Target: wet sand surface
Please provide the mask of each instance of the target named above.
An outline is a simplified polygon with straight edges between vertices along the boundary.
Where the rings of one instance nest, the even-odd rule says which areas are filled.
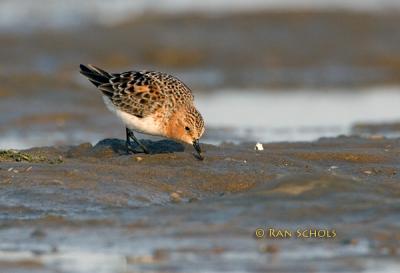
[[[400,209],[399,158],[399,139],[339,137],[321,139],[317,142],[281,143],[264,144],[264,151],[254,151],[254,144],[240,144],[203,145],[205,160],[200,162],[193,157],[191,147],[170,141],[147,142],[154,154],[124,155],[124,141],[116,139],[106,139],[94,146],[87,144],[72,146],[37,148],[21,151],[9,151],[0,153],[0,186],[2,193],[0,200],[0,272],[199,272],[199,267],[204,272],[376,272],[395,272],[399,270]],[[269,237],[268,228],[292,230],[292,237],[281,239]],[[297,238],[296,230],[326,230],[319,234],[324,238]],[[259,228],[266,232],[259,239],[254,233]]]

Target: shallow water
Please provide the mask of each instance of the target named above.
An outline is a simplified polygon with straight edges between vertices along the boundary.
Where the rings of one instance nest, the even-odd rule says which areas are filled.
[[[246,140],[265,142],[284,141],[306,141],[315,140],[321,137],[325,137],[350,134],[352,126],[356,123],[374,123],[399,121],[400,117],[400,109],[398,105],[400,98],[400,89],[396,87],[371,88],[360,90],[296,90],[292,91],[278,90],[274,92],[262,90],[256,92],[249,90],[223,90],[210,95],[197,94],[196,98],[198,107],[203,114],[208,126],[214,128],[225,127],[233,130],[223,135],[219,135],[220,139],[210,137],[206,140],[216,143],[224,140],[231,141],[235,138]]]

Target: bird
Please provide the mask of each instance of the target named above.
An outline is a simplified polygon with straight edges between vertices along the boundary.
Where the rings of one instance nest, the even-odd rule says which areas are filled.
[[[130,71],[119,73],[109,73],[102,69],[90,64],[86,65],[80,64],[80,73],[86,77],[101,93],[106,107],[120,119],[125,126],[126,138],[126,147],[127,153],[139,153],[134,148],[131,141],[135,142],[142,150],[146,154],[150,153],[149,149],[140,141],[135,137],[134,132],[138,132],[146,134],[164,137],[193,145],[196,152],[195,156],[200,160],[204,159],[200,146],[199,141],[205,130],[203,117],[194,105],[194,97],[190,89],[181,81],[177,78],[166,73],[154,71]]]

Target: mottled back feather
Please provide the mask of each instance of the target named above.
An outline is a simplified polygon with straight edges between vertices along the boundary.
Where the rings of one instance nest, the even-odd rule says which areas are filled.
[[[176,109],[176,106],[182,105],[193,101],[193,96],[189,88],[178,79],[165,73],[150,71],[130,71],[117,74],[111,74],[97,67],[90,65],[87,67],[81,64],[81,73],[87,77],[102,93],[110,99],[114,106],[123,111],[141,118],[148,116],[163,107],[166,109]]]

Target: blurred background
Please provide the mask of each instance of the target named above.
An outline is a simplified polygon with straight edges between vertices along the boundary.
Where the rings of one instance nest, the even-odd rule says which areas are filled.
[[[207,129],[204,142],[211,143],[253,141],[267,142],[316,140],[321,137],[354,134],[369,137],[382,136],[395,137],[400,135],[400,91],[400,1],[394,0],[246,0],[169,1],[127,0],[103,1],[1,0],[0,5],[0,148],[19,148],[96,142],[107,137],[124,138],[123,125],[104,107],[100,94],[78,71],[79,64],[94,64],[111,72],[120,72],[128,70],[159,70],[175,75],[190,86],[196,98],[196,103],[206,121]]]

